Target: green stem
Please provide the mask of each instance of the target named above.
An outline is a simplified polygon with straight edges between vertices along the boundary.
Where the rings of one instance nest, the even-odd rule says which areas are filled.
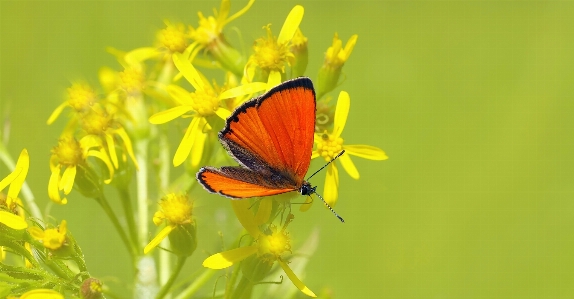
[[[217,271],[212,269],[205,269],[204,273],[196,279],[184,290],[174,299],[182,299],[191,298],[202,286],[206,284]]]
[[[135,223],[134,213],[129,192],[126,188],[126,186],[117,186],[117,189],[120,195],[122,205],[126,219],[131,240],[132,244],[136,244],[136,249],[138,246],[138,238]]]
[[[132,258],[132,262],[133,262],[135,266],[135,259],[138,254],[137,250],[133,243],[129,239],[126,234],[105,197],[102,192],[100,197],[96,198],[96,200],[101,206],[108,216],[116,229],[129,252]]]
[[[139,166],[139,170],[136,175],[137,185],[137,197],[138,219],[138,223],[139,233],[138,244],[142,245],[147,243],[148,229],[148,196],[147,181],[148,175],[147,162],[148,142],[147,138],[136,142],[136,158]]]
[[[171,287],[172,286],[184,265],[187,258],[187,256],[180,256],[179,255],[177,264],[173,272],[166,284],[162,287],[160,291],[156,297],[156,299],[162,299],[169,291]]]
[[[246,299],[251,297],[251,293],[253,286],[253,285],[249,279],[246,278],[248,277],[243,276],[240,281],[237,287],[234,291],[231,298],[236,299]]]

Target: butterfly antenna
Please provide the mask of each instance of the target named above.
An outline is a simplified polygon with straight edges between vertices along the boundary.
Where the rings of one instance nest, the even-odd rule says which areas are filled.
[[[345,223],[344,219],[336,213],[330,205],[323,199],[321,195],[315,192],[314,192],[324,203],[335,216],[343,223]]]
[[[306,179],[306,181],[308,181],[315,175],[330,164],[331,163],[343,154],[345,153],[345,150],[342,150],[341,152],[322,167]]]

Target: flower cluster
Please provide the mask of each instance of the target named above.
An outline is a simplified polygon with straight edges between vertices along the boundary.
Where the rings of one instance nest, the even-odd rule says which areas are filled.
[[[52,150],[49,164],[51,173],[47,186],[49,199],[58,205],[67,204],[73,190],[97,202],[110,220],[131,257],[138,274],[134,279],[134,296],[162,298],[171,293],[189,297],[208,282],[215,270],[230,268],[224,288],[220,285],[205,287],[226,298],[250,298],[255,285],[268,284],[277,270],[283,273],[301,293],[313,298],[317,295],[299,279],[304,267],[291,267],[300,261],[292,254],[298,247],[288,229],[296,217],[291,208],[291,198],[285,195],[230,201],[235,216],[244,229],[235,242],[218,253],[205,255],[203,266],[208,269],[187,287],[174,288],[174,284],[188,257],[194,254],[212,252],[217,243],[203,241],[198,251],[198,225],[204,217],[195,217],[202,212],[194,210],[195,199],[209,195],[196,187],[195,174],[202,165],[228,165],[229,158],[219,144],[218,133],[234,110],[246,101],[259,95],[285,81],[305,75],[311,54],[308,49],[309,40],[300,28],[304,20],[304,7],[298,4],[288,13],[281,28],[272,23],[262,27],[261,37],[253,40],[251,51],[246,56],[227,40],[225,26],[247,13],[255,1],[249,0],[245,6],[232,14],[230,0],[222,0],[220,7],[211,16],[198,12],[198,26],[166,21],[149,45],[125,51],[109,47],[107,51],[117,59],[117,67],[101,67],[97,75],[99,83],[75,82],[67,89],[64,100],[47,119],[49,125],[66,116],[64,128]],[[18,197],[29,168],[28,152],[24,150],[11,172],[0,183],[0,191],[9,186],[7,194],[0,193],[0,220],[2,259],[12,259],[13,264],[1,263],[0,268],[4,273],[14,273],[14,283],[7,294],[24,298],[63,298],[68,295],[84,298],[101,298],[108,290],[101,281],[90,276],[81,249],[72,235],[67,220],[44,222],[40,213],[30,215],[28,211],[37,211],[33,200],[24,201]],[[350,110],[350,97],[348,91],[339,91],[336,105],[331,103],[332,93],[340,87],[344,66],[351,57],[358,38],[355,34],[344,44],[335,32],[332,45],[325,45],[322,67],[310,74],[315,83],[317,104],[314,150],[309,156],[328,162],[322,193],[326,203],[332,207],[337,203],[339,187],[339,162],[352,179],[359,179],[359,173],[350,156],[374,160],[387,160],[386,154],[375,146],[346,144],[341,136]],[[313,199],[310,195],[299,210],[304,211],[310,209]],[[150,203],[158,202],[156,212],[150,211]],[[175,131],[179,143],[170,144]],[[154,269],[157,263],[160,268],[158,279]],[[112,205],[109,189],[115,189]],[[135,181],[135,196],[129,185]],[[226,235],[233,231],[221,231]]]

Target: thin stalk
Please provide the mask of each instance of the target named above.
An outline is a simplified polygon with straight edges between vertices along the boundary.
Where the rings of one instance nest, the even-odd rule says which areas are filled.
[[[103,193],[100,197],[96,198],[97,201],[101,206],[108,216],[112,222],[115,228],[118,232],[124,244],[128,250],[132,258],[133,262],[135,266],[135,259],[138,254],[135,246],[129,239],[118,220],[112,209],[106,199]]]
[[[130,236],[131,242],[136,245],[137,249],[138,241],[138,237],[135,222],[133,207],[131,201],[131,197],[127,188],[128,187],[121,185],[123,186],[117,186],[117,189],[120,195],[122,205],[126,219]]]
[[[239,282],[239,283],[237,287],[234,291],[232,295],[232,299],[243,299],[250,298],[251,290],[252,292],[253,285],[249,279],[246,278],[248,277],[243,276]]]
[[[148,227],[148,191],[147,187],[148,182],[147,153],[149,140],[144,139],[136,142],[136,149],[137,147],[136,158],[139,166],[139,170],[136,175],[137,185],[137,197],[138,219],[138,224],[139,232],[138,245],[142,245],[146,244],[146,240],[149,232]]]
[[[176,297],[175,299],[184,299],[191,298],[202,286],[206,284],[217,271],[212,269],[206,269],[198,278],[194,280],[192,284],[191,284]]]
[[[156,297],[156,299],[161,299],[165,297],[165,296],[169,291],[171,287],[177,278],[183,267],[187,258],[187,256],[178,256],[178,261],[175,268],[166,284],[162,286],[162,287],[159,293]]]
[[[159,189],[160,195],[158,198],[168,190],[169,190],[170,166],[171,166],[170,159],[169,144],[166,135],[161,132],[159,136],[159,153],[158,155],[160,160],[158,174],[159,172]],[[168,281],[171,270],[171,254],[165,250],[161,250],[159,253],[159,276],[160,284],[163,285]],[[162,246],[168,248],[168,240],[167,238],[162,241]],[[166,65],[170,65],[170,63],[166,63]]]

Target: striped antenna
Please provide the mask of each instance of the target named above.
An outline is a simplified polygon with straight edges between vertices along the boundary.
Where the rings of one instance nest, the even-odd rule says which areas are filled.
[[[331,163],[343,154],[345,153],[345,150],[342,150],[341,152],[322,167],[306,179],[306,181],[308,181],[315,175],[330,164]]]
[[[324,203],[337,218],[343,223],[345,223],[344,219],[335,212],[327,202],[323,199],[321,195],[314,191],[314,187],[313,189],[313,193],[317,195]],[[312,194],[308,195],[311,196],[311,195]]]

